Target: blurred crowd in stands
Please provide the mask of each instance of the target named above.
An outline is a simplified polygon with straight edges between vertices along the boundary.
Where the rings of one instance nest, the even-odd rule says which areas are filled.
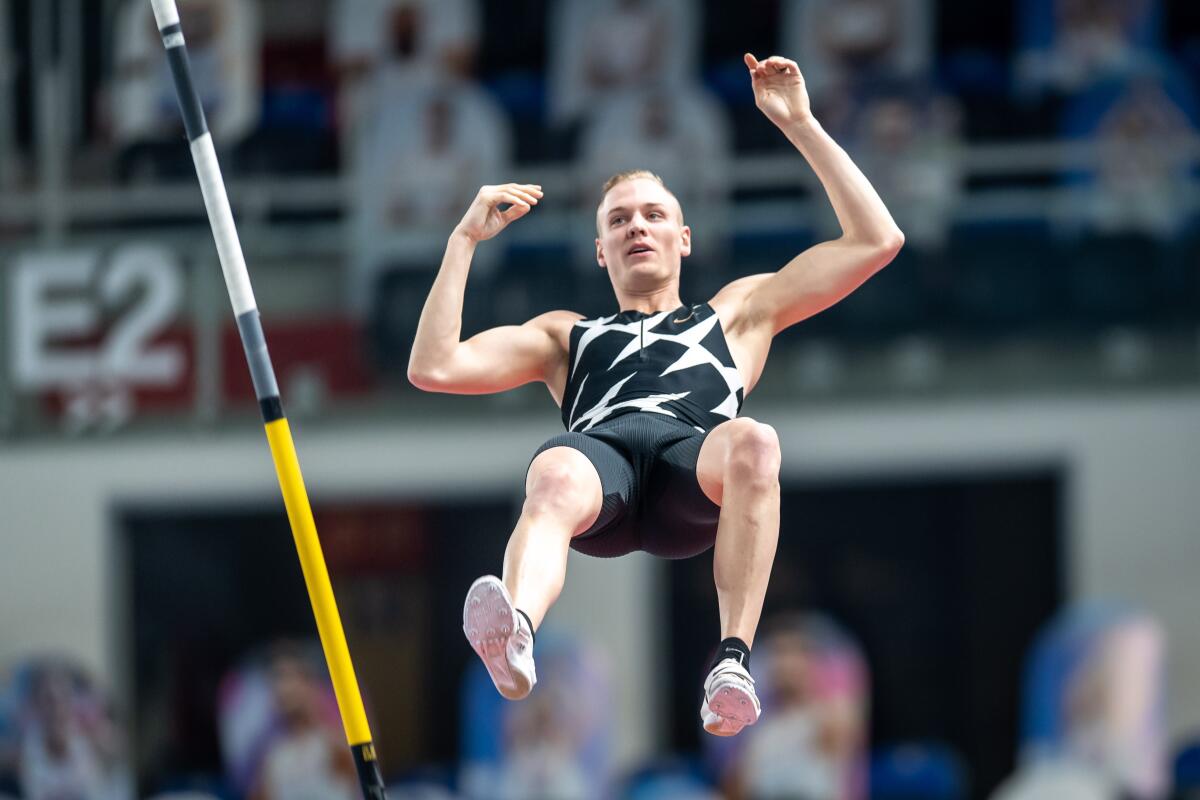
[[[179,0],[193,70],[227,174],[253,178],[342,175],[344,244],[345,306],[370,325],[382,364],[404,363],[420,307],[447,236],[480,185],[514,179],[555,185],[536,215],[478,251],[464,328],[519,321],[555,305],[608,314],[611,297],[595,261],[590,214],[602,179],[619,170],[643,166],[659,173],[680,197],[696,248],[684,267],[685,295],[706,296],[730,278],[778,267],[806,245],[839,234],[832,214],[803,160],[755,109],[740,54],[779,52],[800,62],[819,120],[863,167],[907,235],[901,257],[850,301],[813,321],[809,333],[875,341],[909,335],[1072,334],[1125,325],[1171,330],[1193,325],[1200,314],[1200,279],[1197,275],[1197,78],[1200,71],[1200,22],[1184,0],[1023,0],[980,14],[932,0],[755,0],[739,5],[683,0],[528,0],[495,6],[476,0],[332,0],[276,4],[237,0]],[[133,185],[191,177],[170,77],[147,2],[112,0],[86,114],[93,180]],[[29,134],[0,136],[0,178],[21,185],[20,144]],[[28,50],[10,24],[8,58],[0,58],[0,86],[30,88],[14,66]],[[470,302],[471,292],[488,294],[491,303]]]
[[[853,634],[825,614],[795,612],[769,619],[754,652],[753,671],[765,702],[761,722],[732,739],[707,738],[700,753],[666,755],[619,770],[613,765],[614,693],[603,648],[551,627],[538,640],[539,687],[527,701],[512,704],[498,697],[482,667],[473,660],[460,679],[458,762],[444,765],[405,765],[388,773],[390,798],[521,800],[728,798],[732,800],[847,800],[919,798],[953,800],[987,796],[998,800],[1089,800],[1187,798],[1200,791],[1200,741],[1168,742],[1165,719],[1165,636],[1155,618],[1129,608],[1092,604],[1068,608],[1047,623],[1028,651],[1023,679],[1020,741],[1015,743],[1013,774],[994,790],[973,785],[970,767],[951,747],[940,741],[872,742],[870,664]],[[357,781],[319,649],[315,644],[281,639],[250,655],[221,681],[216,714],[223,774],[171,776],[155,764],[153,791],[158,799],[245,798],[252,800],[333,800],[358,797]],[[112,700],[82,669],[63,659],[44,658],[17,665],[0,685],[0,795],[33,800],[123,800],[134,796],[135,772]]]
[[[782,54],[800,62],[819,120],[862,166],[907,235],[903,254],[851,300],[805,324],[805,334],[859,341],[948,332],[960,337],[1091,333],[1118,325],[1193,332],[1200,317],[1200,233],[1197,229],[1200,19],[1191,0],[1022,0],[987,5],[928,0],[531,0],[477,0],[178,0],[194,75],[227,176],[270,181],[324,175],[343,200],[345,305],[368,325],[378,364],[402,367],[446,237],[481,184],[511,180],[555,183],[542,208],[477,253],[463,330],[519,321],[556,305],[595,315],[614,311],[606,279],[594,262],[592,210],[604,177],[631,167],[651,168],[675,191],[694,230],[695,253],[684,265],[684,297],[699,298],[735,276],[777,268],[808,244],[838,235],[834,218],[802,159],[754,108],[741,53]],[[547,629],[538,639],[539,687],[524,704],[502,703],[477,664],[462,677],[459,762],[392,771],[394,798],[805,798],[809,800],[979,797],[969,764],[942,742],[874,742],[871,736],[871,664],[852,631],[824,615],[799,612],[767,622],[752,663],[764,697],[763,721],[736,739],[617,771],[613,766],[614,687],[600,645]],[[223,775],[143,778],[126,745],[127,719],[85,669],[59,658],[32,659],[0,671],[0,796],[36,800],[118,800],[141,789],[176,798],[348,799],[358,792],[319,651],[309,643],[277,642],[226,676],[215,708]],[[1052,621],[1029,650],[1015,772],[993,795],[997,800],[1200,797],[1200,740],[1168,741],[1164,716],[1164,633],[1152,617],[1126,609],[1077,608]],[[82,3],[89,31],[72,184],[125,189],[195,181],[161,41],[147,0]],[[43,0],[0,0],[0,192],[29,192],[41,181],[35,137],[41,76],[33,74],[31,26]]]

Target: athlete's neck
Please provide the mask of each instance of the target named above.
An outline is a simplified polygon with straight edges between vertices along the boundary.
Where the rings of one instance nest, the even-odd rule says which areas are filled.
[[[639,312],[648,314],[677,309],[682,303],[676,287],[670,287],[644,294],[636,294],[618,291],[617,296],[620,312]]]

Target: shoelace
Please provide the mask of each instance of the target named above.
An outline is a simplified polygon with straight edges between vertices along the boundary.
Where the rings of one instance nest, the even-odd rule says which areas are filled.
[[[706,696],[710,686],[720,678],[729,675],[734,676],[741,680],[745,681],[753,691],[755,682],[752,676],[737,662],[732,659],[724,659],[712,670],[705,683],[705,692]]]
[[[526,628],[522,620],[513,635],[512,641],[514,649],[518,655],[525,655],[532,642],[532,637],[530,633]]]
[[[750,673],[734,659],[722,659],[710,673],[713,676],[728,674],[735,674],[753,684],[754,680]]]

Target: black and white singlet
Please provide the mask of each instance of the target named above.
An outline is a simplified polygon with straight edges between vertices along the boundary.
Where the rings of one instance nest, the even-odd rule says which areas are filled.
[[[696,472],[700,452],[707,434],[720,423],[738,416],[745,393],[717,315],[708,303],[649,314],[633,311],[576,323],[570,335],[568,377],[562,401],[562,419],[568,431],[549,439],[533,456],[556,447],[570,447],[582,453],[595,467],[602,483],[602,506],[594,524],[571,540],[571,548],[589,555],[612,558],[638,549],[666,558],[684,558],[703,552],[714,544],[720,510],[700,488]]]
[[[601,422],[636,410],[678,418],[703,432],[738,415],[744,396],[744,386],[727,345],[718,316],[708,303],[703,303],[650,314],[628,310],[609,317],[577,322],[570,334],[568,377],[562,403],[562,419],[568,431],[586,432]]]

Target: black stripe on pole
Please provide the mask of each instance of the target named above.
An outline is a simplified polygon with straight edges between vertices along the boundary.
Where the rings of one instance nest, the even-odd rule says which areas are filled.
[[[351,748],[361,787],[366,800],[385,800],[384,784],[378,766],[373,745],[369,742],[364,744],[355,745]]]
[[[258,400],[264,423],[268,423],[284,418],[284,413],[279,395]]]
[[[199,95],[195,89],[190,70],[186,46],[167,47],[167,57],[174,82],[184,122],[185,129],[189,142],[193,142],[205,134],[208,130]],[[164,38],[171,32],[179,33],[179,25],[172,25],[162,30]]]

